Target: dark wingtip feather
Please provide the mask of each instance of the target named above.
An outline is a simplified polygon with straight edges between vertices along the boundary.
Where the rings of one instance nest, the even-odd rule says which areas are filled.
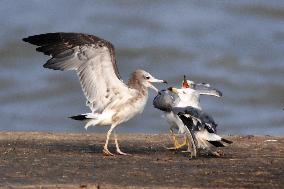
[[[222,137],[221,141],[226,143],[231,144],[234,142],[223,138]]]
[[[59,33],[48,33],[36,35],[30,36],[26,38],[23,38],[23,41],[26,42],[30,43],[34,45],[40,46],[45,45],[51,43],[60,41],[61,37],[61,36],[63,33],[61,32],[57,32]]]
[[[21,39],[25,42],[28,42],[29,38],[28,40],[29,37],[28,37]]]
[[[48,63],[50,62],[48,62],[44,64],[43,67],[48,69],[57,70],[61,70],[61,71],[63,70],[58,67],[54,66],[55,65]]]
[[[115,73],[119,79],[121,78],[119,74],[115,59],[115,52],[114,47],[110,42],[93,35],[86,34],[80,33],[74,33],[59,32],[55,33],[48,33],[30,36],[22,39],[25,42],[27,42],[34,45],[39,46],[36,50],[52,57],[58,58],[59,54],[67,55],[63,53],[68,52],[74,48],[74,47],[88,45],[93,44],[98,47],[106,47],[108,48]]]

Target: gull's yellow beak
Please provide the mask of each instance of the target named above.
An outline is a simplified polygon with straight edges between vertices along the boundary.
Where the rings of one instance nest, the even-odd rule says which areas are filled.
[[[178,94],[178,92],[177,88],[173,87],[169,87],[168,90],[176,94]]]

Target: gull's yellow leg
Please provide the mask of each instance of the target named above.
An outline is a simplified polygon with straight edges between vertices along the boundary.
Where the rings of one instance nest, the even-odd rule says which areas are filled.
[[[185,136],[183,143],[182,144],[178,144],[177,140],[176,142],[176,146],[174,146],[178,149],[179,149],[187,145],[188,145],[188,141],[186,137]]]
[[[183,145],[188,147],[189,148],[185,151],[181,151],[185,153],[190,152],[191,153],[191,151],[189,149],[190,145],[191,147],[189,140],[188,141],[187,137],[185,137],[184,142],[183,144],[185,144]]]
[[[177,150],[181,148],[187,144],[186,138],[185,141],[181,144],[180,145],[172,129],[170,129],[171,136],[173,141],[174,147],[170,147],[166,149],[173,150]]]

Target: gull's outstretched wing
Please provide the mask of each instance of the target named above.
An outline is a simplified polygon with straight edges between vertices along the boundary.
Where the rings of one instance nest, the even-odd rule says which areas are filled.
[[[199,130],[203,128],[204,128],[210,133],[216,133],[216,131],[217,125],[212,117],[206,113],[196,108],[189,106],[184,108],[178,108],[180,107],[173,108],[173,112],[175,112],[181,119],[184,123],[186,125],[190,127],[192,127],[195,125],[198,127],[192,128],[194,130]],[[192,124],[194,120],[195,122],[196,120],[197,124]]]
[[[45,68],[57,70],[75,70],[78,76],[84,93],[88,101],[88,103],[92,111],[100,113],[112,102],[123,97],[129,95],[130,89],[120,79],[115,59],[115,53],[113,45],[109,42],[92,35],[77,33],[48,33],[28,37],[23,39],[23,41],[39,46],[36,50],[42,52],[46,55],[50,55],[51,57],[44,65]]]

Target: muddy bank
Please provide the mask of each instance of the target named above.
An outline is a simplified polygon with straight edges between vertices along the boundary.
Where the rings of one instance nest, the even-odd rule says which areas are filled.
[[[219,158],[203,156],[192,160],[185,153],[168,151],[163,147],[171,145],[168,135],[150,135],[136,134],[120,135],[121,148],[126,152],[134,154],[130,156],[123,156],[105,157],[101,153],[105,138],[103,134],[64,134],[25,132],[0,132],[0,187],[38,188],[40,186],[48,188],[58,187],[65,188],[118,188],[127,186],[131,188],[151,187],[160,188],[177,187],[220,188],[284,188],[284,137],[260,136],[231,136],[226,138],[234,141],[233,145],[223,149],[224,155]],[[110,144],[110,150],[114,152],[114,144]]]

